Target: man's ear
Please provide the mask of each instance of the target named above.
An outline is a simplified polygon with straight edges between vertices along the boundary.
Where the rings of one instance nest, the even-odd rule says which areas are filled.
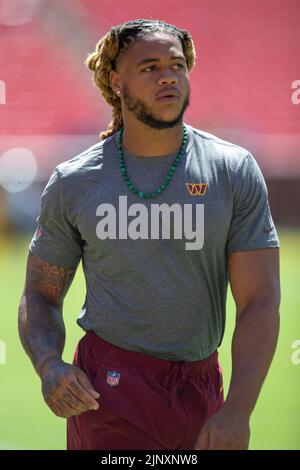
[[[118,97],[120,97],[122,92],[121,82],[120,73],[115,70],[111,70],[109,78],[110,78],[110,84],[113,90]]]

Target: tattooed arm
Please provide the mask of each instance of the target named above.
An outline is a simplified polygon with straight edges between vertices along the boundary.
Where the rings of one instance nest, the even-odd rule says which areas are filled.
[[[65,417],[81,413],[90,409],[97,409],[99,404],[94,400],[100,396],[93,388],[84,372],[62,360],[62,355],[65,342],[65,328],[62,315],[63,300],[74,277],[76,268],[64,268],[50,264],[37,256],[29,254],[27,264],[25,288],[19,305],[19,333],[22,344],[42,382],[42,388],[44,399],[53,412],[58,416]]]
[[[19,311],[19,331],[22,344],[25,350],[29,356],[35,368],[36,372],[40,375],[44,366],[49,360],[61,358],[64,347],[65,339],[65,329],[62,317],[62,306],[64,297],[74,277],[76,268],[64,268],[50,264],[38,257],[29,254],[27,264],[26,280],[24,293],[21,299]]]

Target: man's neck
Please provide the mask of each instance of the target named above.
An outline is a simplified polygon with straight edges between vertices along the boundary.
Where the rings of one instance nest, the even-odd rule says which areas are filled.
[[[159,130],[158,129],[154,129],[142,123],[128,123],[124,123],[123,144],[123,149],[124,147],[130,152],[142,156],[158,156],[167,155],[177,151],[181,146],[183,135],[182,123],[179,124],[172,128]]]

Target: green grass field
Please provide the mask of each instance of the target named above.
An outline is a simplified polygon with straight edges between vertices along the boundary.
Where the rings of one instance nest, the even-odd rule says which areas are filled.
[[[17,331],[17,311],[24,280],[26,254],[29,240],[16,239],[0,244],[0,275],[1,297],[0,340],[6,344],[6,364],[0,364],[0,449],[65,449],[65,421],[54,416],[43,402],[40,390],[40,382],[20,344]],[[300,449],[299,417],[300,413],[300,365],[294,365],[291,360],[293,340],[300,339],[300,231],[282,230],[280,231],[281,247],[281,268],[282,290],[281,325],[280,338],[275,358],[251,420],[251,449]],[[65,302],[64,316],[67,330],[67,343],[64,357],[65,361],[71,361],[75,346],[82,333],[75,321],[84,299],[84,283],[81,271],[78,271]],[[228,301],[226,334],[220,352],[220,359],[222,364],[226,392],[230,376],[230,346],[235,314],[232,300],[230,296]]]

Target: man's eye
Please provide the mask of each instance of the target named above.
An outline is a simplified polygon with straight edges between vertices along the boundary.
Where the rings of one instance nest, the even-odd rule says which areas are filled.
[[[176,64],[175,63],[172,67],[178,70],[183,69],[185,68],[184,64],[180,63]],[[155,65],[151,65],[141,71],[146,72],[150,72],[156,69],[156,66]]]
[[[143,69],[144,72],[145,70],[145,72],[154,70],[155,66],[153,65],[151,66],[146,67],[148,68]]]

